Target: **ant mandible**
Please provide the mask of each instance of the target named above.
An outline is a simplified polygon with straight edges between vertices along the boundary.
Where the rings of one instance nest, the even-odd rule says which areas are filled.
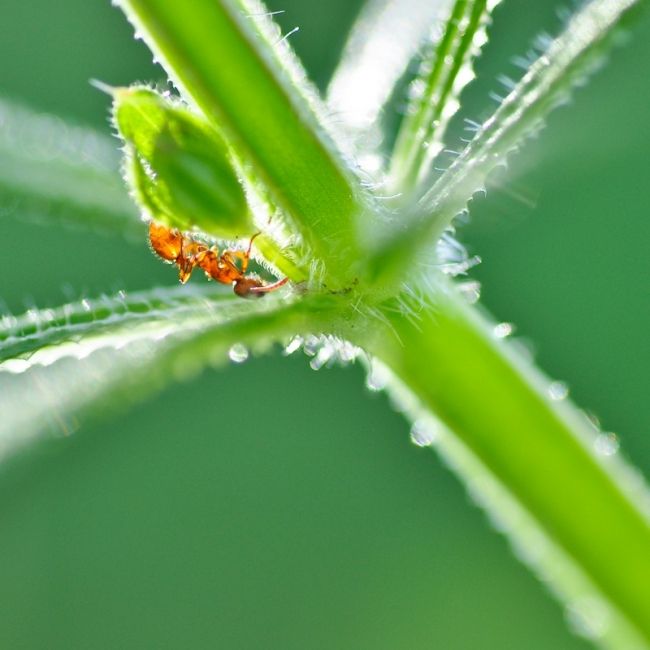
[[[252,236],[247,251],[227,250],[220,254],[216,248],[210,248],[183,235],[179,230],[151,221],[149,225],[149,237],[152,249],[160,257],[166,261],[176,264],[179,270],[179,281],[184,284],[188,281],[195,267],[201,268],[209,278],[224,284],[232,285],[235,294],[243,298],[262,297],[266,294],[279,288],[287,282],[288,277],[266,286],[261,279],[253,275],[246,276],[253,242],[260,232]],[[241,268],[237,266],[237,261],[241,263]]]

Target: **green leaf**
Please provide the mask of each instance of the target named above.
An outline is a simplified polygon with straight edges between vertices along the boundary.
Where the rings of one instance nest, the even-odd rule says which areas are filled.
[[[417,78],[411,83],[410,94],[411,98],[399,131],[391,162],[391,176],[390,185],[393,191],[408,193],[412,191],[420,180],[430,173],[433,161],[442,149],[446,130],[451,119],[460,106],[459,97],[462,90],[474,77],[472,62],[480,53],[482,47],[487,41],[487,30],[491,13],[500,0],[456,0],[441,37],[435,34],[422,61]]]
[[[328,271],[333,278],[344,276],[357,248],[354,222],[367,197],[317,118],[318,103],[292,62],[287,43],[280,37],[261,4],[234,0],[196,0],[190,3],[169,2],[165,0],[121,0],[120,5],[188,99],[195,103],[226,139],[236,156],[252,169],[268,190],[272,199],[294,226],[318,259],[330,261]]]
[[[31,356],[44,348],[48,348],[47,359],[51,361],[64,355],[71,349],[58,345],[66,342],[74,344],[108,332],[113,336],[125,332],[130,339],[141,326],[148,332],[152,331],[154,337],[171,327],[171,331],[211,318],[221,305],[229,305],[232,301],[232,293],[224,287],[211,285],[204,287],[189,285],[170,288],[160,288],[128,294],[124,292],[95,299],[85,299],[50,309],[30,310],[20,316],[4,315],[0,317],[0,363],[13,358],[11,365],[17,368],[26,367]],[[153,325],[162,326],[161,330],[153,329]]]
[[[506,161],[507,155],[521,145],[525,138],[540,128],[546,115],[554,108],[568,100],[572,89],[586,79],[604,59],[611,46],[620,41],[621,30],[632,22],[647,3],[636,0],[593,0],[581,8],[568,22],[563,32],[556,38],[547,40],[544,53],[536,60],[491,117],[484,122],[471,142],[431,187],[406,211],[411,213],[410,223],[400,222],[400,232],[384,233],[385,239],[377,244],[377,252],[369,268],[369,275],[384,284],[398,272],[404,261],[435,242],[458,214],[464,210],[473,193],[484,189],[488,174]]]
[[[34,112],[6,101],[0,101],[0,212],[22,218],[59,222],[142,239],[142,227],[135,208],[128,198],[119,170],[119,155],[115,142],[91,130],[68,124],[59,118]]]
[[[393,374],[393,394],[415,421],[413,439],[422,446],[439,443],[441,451],[504,532],[512,538],[519,552],[566,601],[572,616],[585,618],[585,630],[613,649],[646,648],[650,642],[650,496],[642,481],[618,458],[609,456],[615,451],[606,435],[596,431],[585,416],[565,399],[565,394],[518,355],[514,347],[500,339],[494,325],[464,301],[457,291],[440,279],[438,292],[408,293],[367,313],[376,320],[373,328],[349,330],[349,338],[379,359]]]
[[[226,146],[218,134],[200,117],[148,88],[135,87],[114,89],[114,120],[120,134],[128,144],[129,164],[133,165],[130,181],[135,195],[152,218],[182,230],[188,230],[195,227],[218,238],[231,239],[254,234],[255,228],[243,189],[231,164]]]
[[[51,333],[34,334],[23,346],[12,350],[22,356],[0,362],[0,460],[47,433],[55,436],[68,435],[77,429],[81,420],[106,416],[107,412],[123,409],[172,382],[194,375],[208,364],[221,364],[227,361],[229,352],[238,361],[245,359],[247,345],[255,352],[264,352],[275,341],[285,340],[295,332],[308,329],[309,313],[302,302],[294,304],[279,296],[269,296],[254,302],[244,301],[234,295],[220,296],[196,294],[185,299],[175,292],[156,290],[122,302],[137,311],[119,311],[114,304],[122,299],[105,299],[91,304],[84,322],[84,303],[53,311],[57,314],[73,312],[65,323],[54,325]],[[39,313],[40,322],[50,322],[49,313]]]
[[[362,155],[378,149],[383,139],[380,126],[380,114],[393,92],[396,85],[427,36],[433,25],[447,20],[452,2],[448,0],[437,0],[426,2],[419,0],[369,0],[364,6],[350,33],[340,62],[328,87],[327,101],[336,118],[357,142]]]

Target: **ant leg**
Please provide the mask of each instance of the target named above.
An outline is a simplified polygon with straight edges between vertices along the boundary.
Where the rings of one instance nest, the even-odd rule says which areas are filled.
[[[180,250],[176,263],[179,269],[179,280],[184,284],[188,281],[195,267],[200,265],[200,261],[203,257],[204,253],[208,250],[205,246],[190,239],[182,238]]]
[[[179,270],[179,279],[182,284],[185,284],[190,278],[194,268],[196,264],[195,258],[184,257],[178,259],[177,263]]]
[[[273,283],[268,285],[264,285],[257,287],[252,287],[249,289],[250,293],[262,294],[271,292],[283,286],[288,282],[289,278],[286,277]]]
[[[182,238],[180,244],[180,250],[175,262],[179,270],[179,280],[183,285],[190,279],[194,265],[193,260],[185,256],[183,248],[184,248],[184,238]]]
[[[246,251],[236,250],[226,250],[221,256],[221,261],[235,272],[242,276],[246,273],[249,263],[253,243],[256,237],[260,235],[261,231],[252,236]],[[238,259],[241,263],[241,270],[237,267],[236,262]]]
[[[257,231],[250,239],[248,248],[242,260],[242,274],[246,273],[254,240],[262,233]]]

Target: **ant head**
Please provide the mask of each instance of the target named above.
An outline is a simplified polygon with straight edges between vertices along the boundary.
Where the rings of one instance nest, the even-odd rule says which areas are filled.
[[[235,281],[233,288],[235,294],[243,298],[260,298],[264,296],[264,292],[258,292],[253,290],[264,286],[263,282],[260,279],[253,276],[249,276],[247,277],[242,277]]]

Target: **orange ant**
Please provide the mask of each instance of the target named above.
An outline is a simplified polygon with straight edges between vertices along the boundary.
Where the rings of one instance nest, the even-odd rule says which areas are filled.
[[[149,238],[153,250],[161,258],[178,266],[180,282],[184,284],[188,281],[195,267],[201,268],[209,278],[224,284],[232,285],[235,294],[243,298],[260,297],[284,285],[288,277],[271,284],[265,285],[261,279],[254,275],[246,276],[253,242],[260,232],[252,236],[247,251],[226,250],[219,255],[217,248],[210,248],[183,235],[176,229],[171,229],[164,225],[151,221],[149,225]],[[237,266],[236,260],[240,260],[241,268]]]

